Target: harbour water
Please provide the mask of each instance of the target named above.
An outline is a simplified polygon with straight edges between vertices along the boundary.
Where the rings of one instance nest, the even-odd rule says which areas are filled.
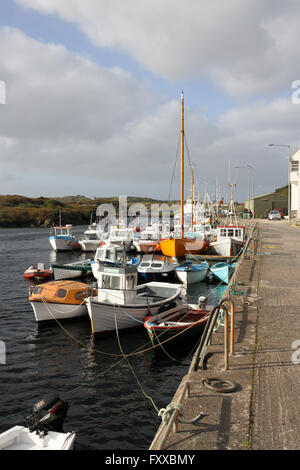
[[[166,356],[157,356],[149,343],[146,331],[142,326],[128,333],[120,334],[120,344],[115,336],[93,340],[88,317],[65,323],[62,328],[56,324],[37,326],[28,298],[29,282],[23,278],[24,270],[31,265],[42,261],[47,268],[54,261],[62,262],[75,261],[80,257],[89,258],[92,254],[66,253],[55,254],[51,249],[48,239],[49,229],[28,228],[24,229],[0,229],[0,281],[1,291],[0,314],[0,342],[5,345],[5,360],[0,361],[0,433],[19,423],[30,411],[33,404],[45,395],[57,392],[68,401],[69,409],[63,430],[76,432],[75,450],[144,450],[148,448],[161,421],[156,409],[164,408],[169,404],[182,378],[188,372],[193,346],[179,359]],[[190,301],[196,301],[201,294],[209,297],[209,303],[216,304],[226,287],[217,287],[203,282],[188,292]],[[82,234],[86,227],[74,227],[73,234],[77,236]],[[130,355],[126,360],[123,352]]]

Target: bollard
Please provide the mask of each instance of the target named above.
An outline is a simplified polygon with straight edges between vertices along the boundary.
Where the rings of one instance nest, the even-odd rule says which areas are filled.
[[[225,312],[224,319],[224,370],[228,370],[229,366],[228,355],[228,328],[229,324],[228,319],[228,311],[226,307],[223,307]]]

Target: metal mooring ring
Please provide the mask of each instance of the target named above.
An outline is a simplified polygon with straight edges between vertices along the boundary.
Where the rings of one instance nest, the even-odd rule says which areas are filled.
[[[222,379],[216,378],[205,378],[201,380],[203,384],[204,385],[211,390],[222,393],[230,393],[234,391],[238,388],[238,384],[230,381],[226,381]],[[212,382],[216,382],[215,386],[214,384],[213,386]]]

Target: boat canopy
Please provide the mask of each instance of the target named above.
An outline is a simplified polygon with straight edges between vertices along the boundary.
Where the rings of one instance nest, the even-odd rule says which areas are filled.
[[[91,295],[91,291],[93,291],[95,295],[96,290],[91,288],[89,285],[84,283],[70,280],[71,281],[52,281],[48,283],[40,284],[34,287],[29,297],[29,301],[49,301],[59,303],[79,304],[82,303],[83,299]]]

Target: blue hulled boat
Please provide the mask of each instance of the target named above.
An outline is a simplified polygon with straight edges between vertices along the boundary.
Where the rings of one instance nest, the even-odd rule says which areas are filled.
[[[209,268],[214,277],[223,282],[227,284],[228,284],[231,276],[236,266],[235,262],[231,263],[223,262],[219,262]]]

